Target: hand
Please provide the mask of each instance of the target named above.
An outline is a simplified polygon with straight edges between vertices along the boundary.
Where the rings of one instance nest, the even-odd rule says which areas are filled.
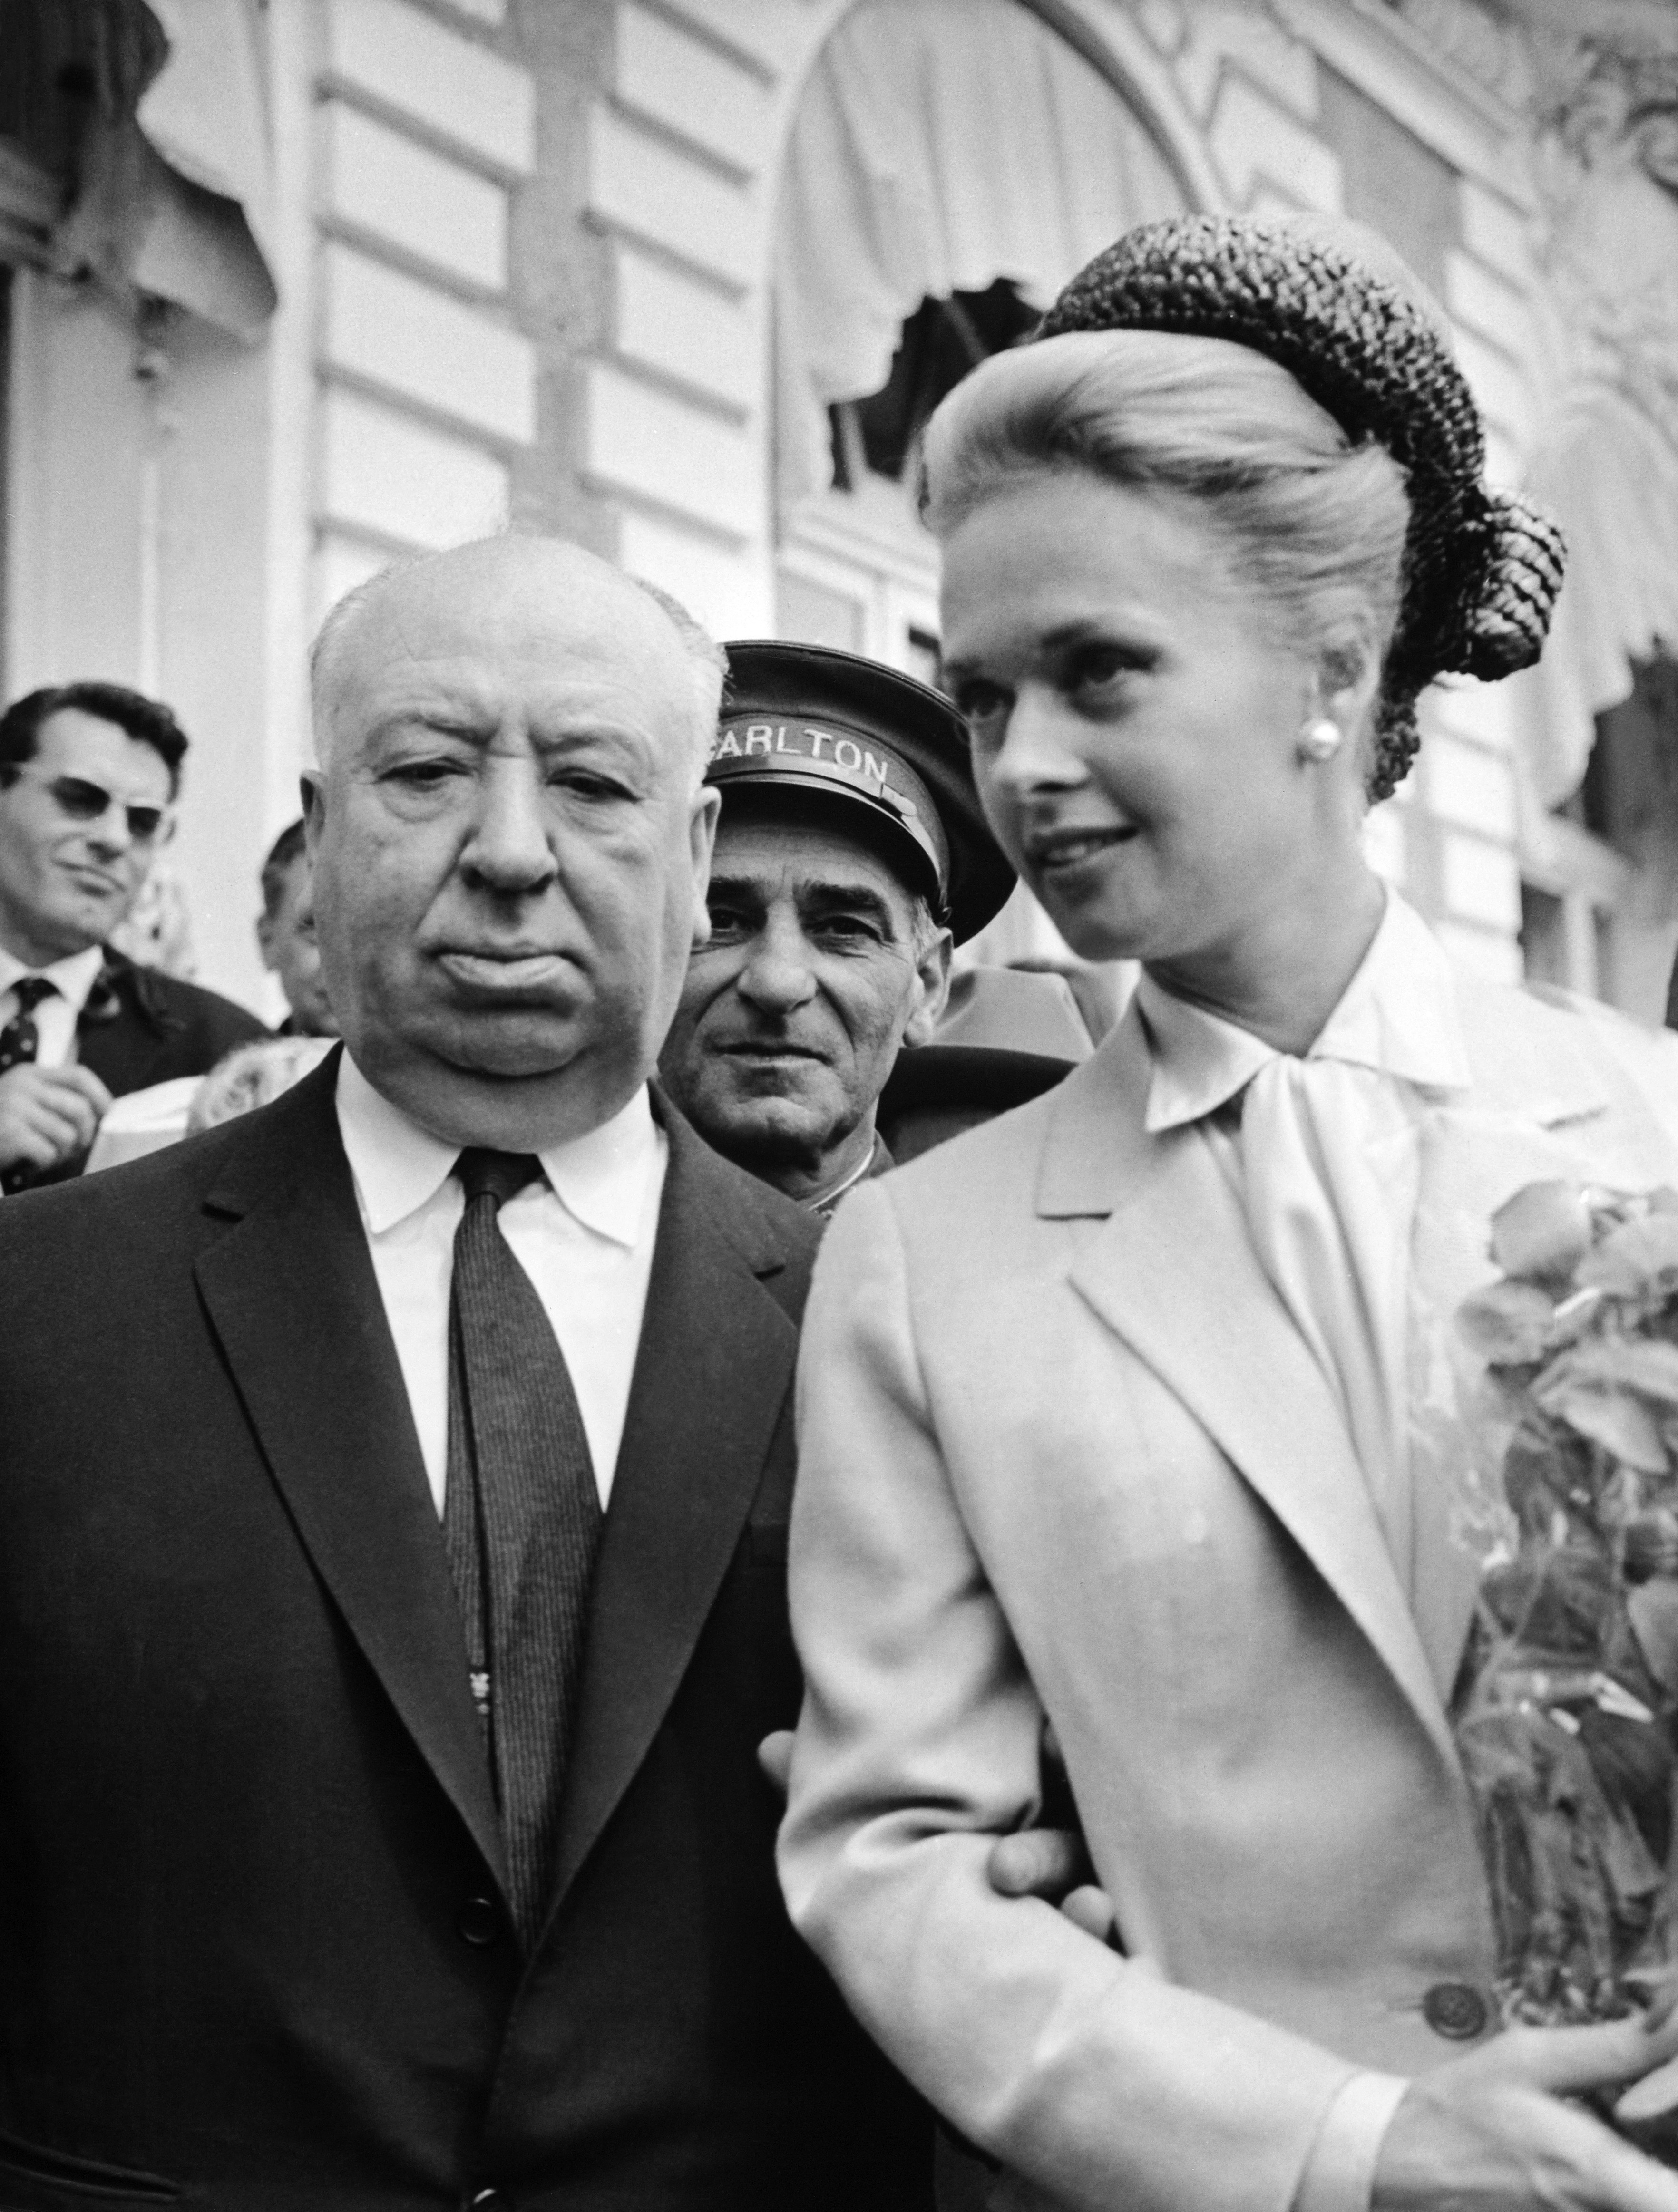
[[[40,1171],[50,1170],[89,1149],[101,1118],[112,1104],[111,1093],[94,1073],[76,1064],[49,1068],[29,1060],[0,1074],[0,1170],[24,1163]]]
[[[1040,1770],[1042,1784],[1041,1826],[999,1838],[990,1851],[987,1871],[992,1888],[1003,1897],[1035,1897],[1058,1906],[1065,1917],[1098,1942],[1118,1946],[1115,1907],[1104,1891],[1097,1886],[1058,1739],[1051,1722],[1043,1724]]]
[[[759,1745],[757,1756],[763,1772],[783,1799],[787,1794],[794,1738],[793,1730],[783,1729],[772,1732]]]
[[[1004,1898],[1036,1897],[1056,1905],[1073,1923],[1103,1943],[1113,1941],[1116,1917],[1110,1899],[1094,1882],[1082,1838],[1075,1830],[1043,1827],[999,1837],[988,1855],[988,1873],[992,1888]],[[758,1747],[757,1759],[765,1776],[784,1797],[787,1788],[793,1744],[793,1731],[781,1729],[766,1737]]]
[[[1625,2087],[1678,2056],[1678,2020],[1645,2017],[1576,2028],[1516,2028],[1410,2083],[1380,2146],[1371,2195],[1374,2212],[1678,2212],[1678,2177],[1645,2157],[1570,2099]]]
[[[992,1889],[1003,1897],[1035,1897],[1057,1905],[1064,1916],[1097,1941],[1105,1943],[1114,1941],[1116,1917],[1111,1900],[1095,1882],[1082,1836],[1073,1830],[1040,1827],[999,1837],[989,1853],[986,1869]]]

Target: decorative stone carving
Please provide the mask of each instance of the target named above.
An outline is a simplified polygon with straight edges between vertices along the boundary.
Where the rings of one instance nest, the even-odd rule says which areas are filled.
[[[1453,71],[1460,71],[1514,110],[1524,108],[1531,88],[1530,62],[1524,40],[1503,17],[1503,11],[1489,12],[1468,0],[1387,0],[1387,4],[1426,40],[1430,48]]]
[[[1474,16],[1522,52],[1528,87],[1523,101],[1540,285],[1532,303],[1537,343],[1528,368],[1539,404],[1537,431],[1528,459],[1528,487],[1561,519],[1570,539],[1570,571],[1543,663],[1515,687],[1522,762],[1538,803],[1553,807],[1578,789],[1596,737],[1596,717],[1632,696],[1638,665],[1678,644],[1678,9],[1635,0],[1486,0],[1485,9],[1460,0],[1397,0],[1407,17],[1426,7],[1438,15]]]
[[[1570,40],[1552,32],[1535,38],[1538,71],[1533,177],[1548,219],[1549,239],[1542,257],[1555,313],[1556,355],[1570,386],[1586,380],[1608,380],[1650,416],[1678,453],[1678,15],[1669,15],[1665,43],[1647,36],[1592,34]]]

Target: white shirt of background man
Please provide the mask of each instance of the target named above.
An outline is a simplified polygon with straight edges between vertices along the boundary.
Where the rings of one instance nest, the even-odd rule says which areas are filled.
[[[644,1085],[616,1116],[591,1133],[539,1153],[546,1180],[533,1182],[500,1209],[501,1232],[535,1287],[565,1358],[586,1431],[603,1510],[608,1504],[625,1421],[647,1296],[668,1152]],[[378,1284],[400,1363],[431,1492],[441,1516],[447,1483],[449,1306],[453,1241],[465,1200],[453,1171],[459,1151],[417,1126],[369,1085],[346,1053],[340,1062],[336,1108]]]
[[[0,1030],[3,1030],[19,1012],[15,985],[29,975],[39,975],[56,986],[54,994],[41,1000],[33,1012],[38,1040],[36,1064],[47,1068],[68,1065],[76,1059],[77,1023],[103,963],[103,948],[97,945],[39,969],[33,969],[0,946]]]

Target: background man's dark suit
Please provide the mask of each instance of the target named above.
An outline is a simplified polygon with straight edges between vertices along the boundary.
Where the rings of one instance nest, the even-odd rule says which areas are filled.
[[[100,981],[77,1024],[77,1058],[116,1096],[183,1076],[204,1073],[239,1045],[268,1035],[264,1026],[242,1006],[201,987],[138,965],[107,948]]]
[[[171,2183],[203,2207],[443,2207],[494,2185],[524,2212],[894,2206],[925,2203],[927,2130],[787,1928],[772,1872],[777,1802],[755,1765],[757,1740],[795,1717],[799,1682],[785,1622],[785,1528],[793,1470],[790,1395],[795,1334],[819,1224],[713,1155],[666,1109],[671,1157],[635,1382],[593,1589],[587,1664],[546,1933],[526,1969],[506,1927],[498,1828],[442,1545],[332,1109],[336,1059],[273,1106],[139,1164],[0,1206],[0,2204],[33,2212],[153,2201]]]

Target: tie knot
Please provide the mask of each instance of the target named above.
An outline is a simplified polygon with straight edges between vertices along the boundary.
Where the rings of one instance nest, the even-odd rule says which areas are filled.
[[[482,1148],[467,1148],[459,1154],[453,1170],[464,1189],[467,1204],[486,1195],[494,1199],[497,1209],[532,1182],[541,1179],[544,1171],[539,1159],[532,1154],[517,1154]]]
[[[50,979],[41,975],[27,975],[20,979],[13,987],[20,1016],[27,1017],[47,997],[58,994],[58,986]]]

